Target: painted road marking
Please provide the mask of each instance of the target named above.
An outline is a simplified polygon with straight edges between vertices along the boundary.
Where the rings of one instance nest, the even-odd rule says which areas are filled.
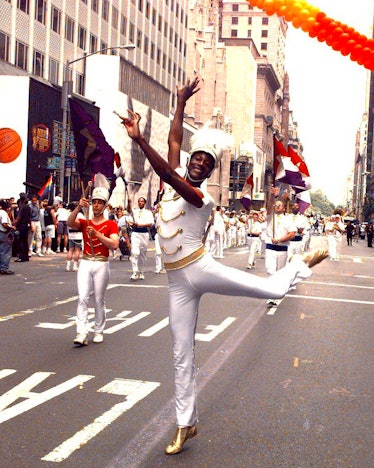
[[[13,418],[31,409],[44,403],[49,400],[58,396],[76,387],[82,386],[84,382],[85,382],[95,377],[94,376],[88,375],[79,375],[63,383],[41,393],[32,392],[31,389],[55,373],[53,372],[37,372],[4,394],[0,398],[0,424]],[[20,398],[26,399],[25,400],[8,408],[7,407]]]
[[[169,318],[167,317],[159,322],[153,326],[147,329],[138,335],[138,336],[143,337],[150,337],[157,333],[159,331],[165,328],[169,325]]]
[[[357,300],[343,299],[331,298],[315,296],[300,295],[296,295],[292,294],[293,295],[286,295],[287,298],[294,298],[307,299],[325,301],[338,302],[351,303],[360,304],[373,305],[374,303],[373,301],[363,301]]]
[[[233,323],[233,322],[237,319],[233,317],[229,317],[224,320],[218,325],[208,325],[204,326],[205,330],[211,330],[210,333],[205,334],[201,333],[196,333],[194,338],[198,341],[210,342],[211,341]]]
[[[87,443],[94,437],[131,408],[138,402],[146,397],[161,385],[159,382],[151,382],[121,379],[116,379],[111,382],[97,391],[126,397],[124,401],[115,405],[108,411],[97,418],[90,424],[86,426],[41,459],[44,461],[59,462],[65,460],[75,451]]]
[[[374,289],[374,287],[372,286],[366,286],[356,285],[337,283],[322,282],[314,281],[302,281],[302,284],[322,285],[331,286],[343,287],[347,288],[360,289],[370,289],[368,290]],[[372,277],[370,277],[365,276],[360,278],[372,279]]]

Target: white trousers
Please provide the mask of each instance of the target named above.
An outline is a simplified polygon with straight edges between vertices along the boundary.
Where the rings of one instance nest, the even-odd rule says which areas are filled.
[[[169,319],[173,345],[173,359],[174,365],[176,410],[177,426],[182,427],[191,426],[197,422],[197,398],[194,357],[195,332],[197,323],[199,302],[204,293],[214,293],[222,295],[280,299],[288,292],[290,287],[311,275],[311,271],[300,258],[296,257],[283,268],[270,277],[259,277],[243,271],[226,266],[214,260],[210,254],[206,254],[199,260],[179,270],[168,271],[169,293]]]
[[[288,258],[295,254],[301,254],[303,251],[303,242],[302,240],[296,241],[291,240],[289,244],[288,251]]]
[[[42,239],[42,230],[40,221],[31,221],[31,228],[29,231],[28,236],[28,240],[29,250],[31,253],[33,246],[33,242],[35,239],[36,247],[36,253],[40,253],[41,251]]]
[[[248,265],[253,266],[255,263],[255,255],[259,248],[260,242],[261,242],[259,237],[253,237],[247,236],[247,243],[249,250]]]
[[[95,312],[95,324],[94,329],[95,333],[102,333],[104,329],[106,320],[105,303],[105,293],[109,281],[110,273],[109,262],[95,261],[82,259],[79,264],[77,276],[78,292],[78,302],[76,323],[77,327],[77,333],[88,334],[89,330],[88,321],[88,306],[90,293],[93,289],[94,296]]]
[[[278,271],[286,265],[288,256],[288,251],[277,251],[269,249],[265,249],[265,268],[267,273],[271,275]]]
[[[144,233],[132,232],[131,237],[131,254],[130,258],[132,265],[133,273],[144,273],[146,259],[147,257],[147,250],[149,243],[149,232]]]

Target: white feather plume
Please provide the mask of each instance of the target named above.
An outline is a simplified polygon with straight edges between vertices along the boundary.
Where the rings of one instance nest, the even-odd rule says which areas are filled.
[[[101,173],[96,173],[94,179],[94,188],[95,188],[99,187],[104,188],[107,190],[109,190],[110,186],[110,184],[107,178]]]

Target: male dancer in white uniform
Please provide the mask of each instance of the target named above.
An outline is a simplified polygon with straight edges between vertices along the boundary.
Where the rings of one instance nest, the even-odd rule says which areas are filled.
[[[121,118],[129,135],[141,147],[154,169],[164,182],[171,186],[162,199],[158,221],[158,229],[165,267],[168,273],[169,291],[169,317],[173,343],[177,428],[173,441],[166,448],[166,453],[170,455],[182,452],[185,441],[197,435],[196,423],[197,419],[194,356],[194,340],[199,304],[202,295],[207,292],[227,295],[265,298],[269,297],[280,298],[284,296],[292,285],[311,275],[311,271],[308,267],[320,262],[326,255],[326,251],[314,251],[307,257],[296,257],[282,270],[267,278],[261,278],[239,270],[222,265],[206,253],[202,240],[207,222],[214,205],[212,197],[200,187],[203,181],[208,178],[219,163],[223,150],[217,147],[218,140],[217,131],[201,131],[200,139],[196,138],[190,153],[186,174],[182,177],[178,172],[183,131],[183,115],[186,101],[198,91],[198,79],[196,78],[177,91],[177,107],[169,135],[168,163],[151,147],[142,135],[139,129],[140,115],[129,110],[130,118]]]
[[[73,342],[80,346],[86,346],[88,342],[89,327],[88,322],[88,303],[91,289],[94,293],[95,305],[95,322],[93,343],[99,343],[103,342],[103,331],[106,323],[105,300],[105,293],[109,280],[110,270],[108,258],[110,250],[118,249],[119,240],[117,223],[111,220],[107,220],[103,214],[109,197],[109,192],[105,188],[97,187],[92,191],[92,206],[93,218],[89,220],[76,218],[81,208],[89,209],[89,201],[83,197],[77,206],[70,214],[67,220],[67,224],[70,228],[81,231],[83,235],[83,257],[79,265],[77,276],[78,292],[77,321],[77,335]]]
[[[131,255],[130,259],[132,264],[133,273],[130,278],[133,281],[139,280],[144,280],[144,271],[147,254],[147,250],[149,243],[149,229],[154,223],[154,218],[152,212],[145,208],[146,200],[144,197],[138,197],[138,208],[134,208],[132,211],[133,222],[129,224],[132,226],[131,241]]]

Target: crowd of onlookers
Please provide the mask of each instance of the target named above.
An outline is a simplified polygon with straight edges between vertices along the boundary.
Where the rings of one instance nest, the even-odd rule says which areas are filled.
[[[47,199],[39,200],[38,195],[32,195],[29,199],[25,193],[20,193],[18,200],[12,198],[0,200],[0,274],[10,275],[14,273],[9,267],[11,257],[16,257],[16,262],[26,262],[34,255],[41,257],[58,253],[66,253],[66,271],[77,271],[81,253],[82,233],[69,230],[67,226],[67,218],[78,202],[66,204],[58,192],[51,201]],[[247,245],[254,251],[253,243],[256,243],[255,252],[259,255],[263,254],[265,247],[266,217],[266,209],[231,211],[222,207],[217,207],[213,211],[207,229],[205,243],[207,249],[215,258],[224,258],[224,249]],[[324,218],[316,218],[299,214],[299,219],[302,219],[302,251],[307,250],[312,234],[326,236],[331,260],[339,259],[340,243],[345,235],[348,245],[366,237],[368,247],[372,247],[373,237],[373,223],[354,223],[350,221],[344,223],[340,213]],[[114,207],[107,204],[105,216],[115,221],[118,225],[120,240],[119,249],[113,253],[113,259],[131,259],[131,238],[134,219],[132,209],[126,210],[123,206]],[[156,255],[156,272],[164,272],[159,255]],[[149,239],[157,239],[155,226],[149,228]],[[255,264],[254,259],[249,259],[247,268],[253,268]],[[157,213],[157,207],[153,210],[154,220]],[[253,233],[256,229],[259,235]]]

